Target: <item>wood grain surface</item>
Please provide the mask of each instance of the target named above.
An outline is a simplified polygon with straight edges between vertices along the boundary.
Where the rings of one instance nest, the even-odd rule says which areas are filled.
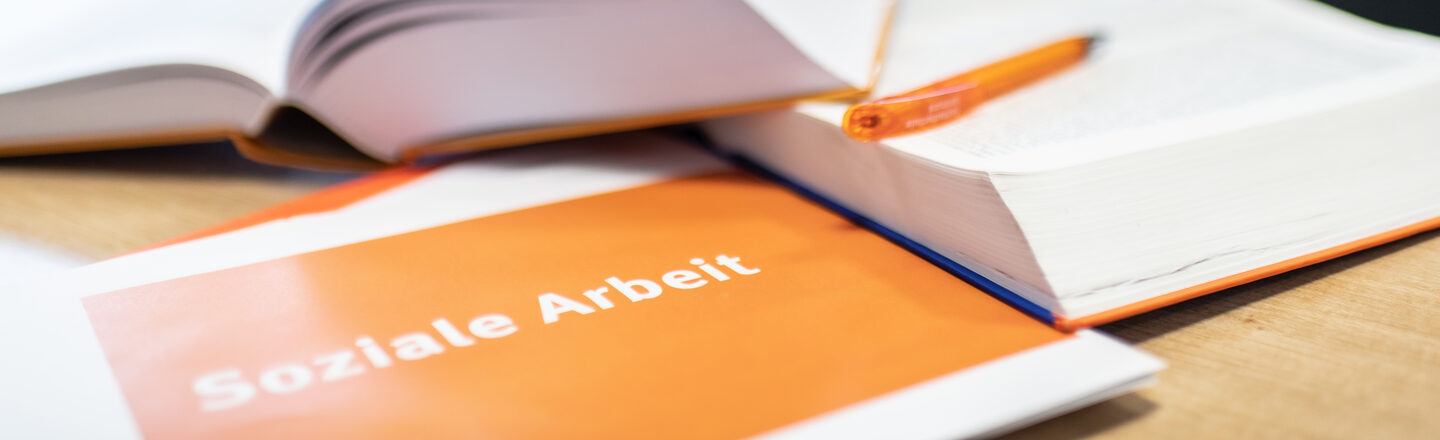
[[[0,233],[46,243],[93,260],[108,258],[215,224],[355,177],[356,174],[307,172],[259,164],[243,159],[228,143],[217,143],[28,157],[0,158]]]
[[[1153,387],[1016,432],[1011,438],[1071,438],[1094,434],[1101,438],[1304,438],[1311,439],[1440,438],[1440,301],[1440,232],[1434,231],[1100,327],[1166,360],[1170,364]]]
[[[1155,386],[1021,430],[1006,437],[1016,439],[1077,438],[1440,438],[1440,269],[1440,234],[1432,232],[1102,327],[1170,363]],[[107,258],[296,197],[354,176],[305,172],[253,164],[241,158],[225,143],[133,150],[0,159],[0,234],[48,243],[89,259]]]

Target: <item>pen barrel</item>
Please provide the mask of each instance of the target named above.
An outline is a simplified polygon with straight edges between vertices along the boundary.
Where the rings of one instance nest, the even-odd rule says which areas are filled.
[[[1092,39],[1087,37],[1076,37],[1053,43],[1001,61],[993,63],[961,75],[955,78],[978,85],[983,95],[988,98],[1001,95],[1058,72],[1078,63],[1084,59],[1089,51]]]
[[[943,89],[933,90],[926,94],[887,98],[851,106],[842,118],[841,128],[851,138],[863,141],[871,141],[923,131],[948,123],[959,118],[985,100],[976,84],[962,83]]]
[[[985,101],[1055,73],[1080,62],[1088,55],[1094,37],[1077,37],[1059,41],[942,81],[901,94],[851,106],[842,118],[841,127],[844,133],[855,140],[868,141],[915,133],[943,125],[959,118]]]

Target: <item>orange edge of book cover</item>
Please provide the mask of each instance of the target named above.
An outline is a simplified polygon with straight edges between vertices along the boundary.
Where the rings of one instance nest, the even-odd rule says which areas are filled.
[[[1435,229],[1440,228],[1440,216],[1339,245],[1268,265],[1235,274],[1152,298],[1083,317],[1070,319],[1057,316],[1053,326],[1064,331],[1073,331],[1119,320],[1226,289],[1323,262]]]

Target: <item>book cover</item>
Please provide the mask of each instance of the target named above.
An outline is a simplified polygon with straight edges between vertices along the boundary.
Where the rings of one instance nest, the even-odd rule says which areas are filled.
[[[19,326],[60,328],[55,334],[16,340],[17,361],[0,368],[16,391],[5,398],[19,426],[106,433],[103,437],[189,438],[322,437],[684,438],[885,436],[954,437],[995,433],[1138,386],[1159,366],[1157,361],[1094,332],[1062,333],[1019,312],[869,231],[770,183],[736,171],[683,144],[641,136],[582,141],[581,145],[537,147],[470,163],[448,165],[339,208],[186,241],[94,265],[21,296],[30,304],[5,308]],[[94,420],[93,424],[57,428],[25,414],[80,398],[92,403],[61,414]],[[74,373],[60,379],[49,371],[62,363]]]

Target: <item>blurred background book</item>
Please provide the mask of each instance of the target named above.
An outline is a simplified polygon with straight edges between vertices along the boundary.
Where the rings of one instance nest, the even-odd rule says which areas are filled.
[[[423,157],[682,122],[761,108],[774,108],[805,98],[853,96],[869,88],[892,7],[889,0],[803,1],[595,1],[559,4],[550,2],[266,1],[212,3],[160,0],[121,2],[75,0],[29,4],[0,18],[0,56],[9,66],[0,76],[0,156],[177,143],[228,138],[251,159],[295,166],[338,168],[371,167]]]

